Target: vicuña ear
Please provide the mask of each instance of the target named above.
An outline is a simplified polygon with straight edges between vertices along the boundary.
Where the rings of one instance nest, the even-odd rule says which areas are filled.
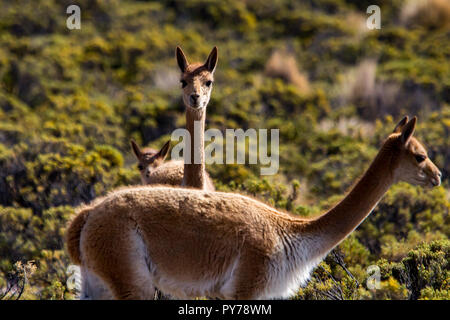
[[[207,69],[209,71],[212,73],[214,72],[217,64],[218,58],[218,50],[216,46],[215,46],[210,53],[204,65]]]
[[[140,160],[142,156],[142,153],[139,147],[135,141],[133,140],[129,141],[131,142],[132,149],[134,153],[138,160]]]
[[[187,68],[189,64],[187,59],[184,53],[180,47],[178,45],[176,48],[176,56],[178,65],[181,71],[182,72],[184,73]]]
[[[396,126],[393,131],[393,133],[399,133],[401,132],[403,127],[408,121],[408,116],[405,116]]]
[[[402,129],[401,134],[401,138],[403,143],[406,144],[408,143],[414,132],[417,119],[417,118],[415,115],[407,124],[406,123]]]
[[[168,153],[170,146],[170,141],[171,140],[167,141],[161,149],[156,156],[157,157],[162,159],[163,160],[165,159]]]

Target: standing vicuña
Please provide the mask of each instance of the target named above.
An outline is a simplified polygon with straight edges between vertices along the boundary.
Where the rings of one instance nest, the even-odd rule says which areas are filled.
[[[189,63],[181,48],[177,46],[176,51],[177,62],[181,72],[181,81],[183,92],[183,99],[186,109],[186,128],[190,136],[189,163],[184,163],[184,171],[183,186],[191,187],[213,191],[215,190],[214,186],[205,171],[204,140],[204,136],[206,112],[206,108],[209,101],[213,85],[214,77],[214,73],[218,59],[218,52],[217,47],[213,48],[204,64],[198,63]]]
[[[440,184],[441,173],[428,157],[424,147],[412,136],[416,122],[415,117],[410,121],[405,117],[386,140],[367,171],[342,201],[321,216],[312,219],[300,218],[278,210],[253,199],[237,194],[159,186],[127,188],[115,191],[106,197],[81,210],[70,226],[67,239],[70,257],[75,263],[80,264],[84,279],[93,279],[112,291],[114,297],[120,299],[152,299],[155,286],[164,292],[183,299],[201,296],[237,299],[283,298],[291,295],[307,281],[313,268],[363,221],[394,182],[403,181],[424,186],[436,186]]]
[[[209,176],[205,171],[204,154],[204,132],[206,112],[206,108],[209,101],[212,89],[213,77],[217,62],[218,54],[215,46],[204,64],[198,63],[193,63],[189,64],[187,59],[181,48],[177,47],[176,52],[177,62],[181,71],[181,83],[183,93],[182,97],[186,110],[186,128],[189,134],[191,145],[189,151],[191,156],[190,163],[183,164],[183,161],[175,161],[173,160],[163,164],[163,161],[168,151],[169,142],[165,144],[159,153],[152,149],[146,148],[141,151],[138,145],[133,141],[130,141],[134,152],[139,162],[138,164],[141,176],[141,180],[143,184],[157,184],[180,185],[215,191],[214,184]],[[198,125],[196,132],[195,127],[195,121]]]

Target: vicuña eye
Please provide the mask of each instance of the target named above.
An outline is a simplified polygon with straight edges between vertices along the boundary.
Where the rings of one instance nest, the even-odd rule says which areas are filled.
[[[205,83],[206,85],[206,86],[210,87],[212,83],[212,82],[213,81],[209,80]]]
[[[425,156],[421,155],[415,155],[415,158],[418,163],[419,163],[423,162],[426,158]]]
[[[187,82],[184,80],[180,80],[181,84],[182,84],[182,88],[185,88],[187,86]]]
[[[140,171],[142,171],[144,168],[145,167],[141,164],[138,164],[137,166]]]

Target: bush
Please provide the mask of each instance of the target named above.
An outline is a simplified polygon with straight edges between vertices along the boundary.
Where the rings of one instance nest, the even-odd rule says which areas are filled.
[[[283,0],[265,1],[174,0],[154,1],[81,0],[77,2],[82,11],[82,30],[67,30],[65,10],[72,0],[1,1],[0,29],[0,288],[11,288],[7,297],[26,299],[73,299],[75,293],[67,286],[69,261],[64,249],[63,237],[66,223],[76,206],[90,201],[119,186],[139,183],[139,174],[128,142],[132,137],[142,144],[160,147],[174,129],[186,125],[174,49],[181,44],[191,61],[204,59],[215,44],[219,47],[219,61],[211,100],[207,109],[207,128],[280,129],[279,170],[275,176],[260,177],[260,165],[207,165],[218,190],[241,192],[298,215],[312,217],[322,212],[339,200],[369,165],[384,138],[389,134],[400,116],[419,114],[416,135],[427,148],[429,156],[444,173],[443,185],[430,191],[403,183],[393,186],[366,221],[323,262],[308,285],[296,297],[303,299],[440,299],[448,297],[448,270],[443,261],[450,231],[448,190],[450,169],[450,69],[446,1],[432,1],[420,12],[401,1],[387,1],[321,0],[304,2]],[[379,4],[383,11],[382,30],[368,30],[365,26],[366,9],[369,4]],[[367,267],[378,264],[382,271],[381,289],[373,292],[366,287]],[[23,287],[24,274],[29,274],[30,282]]]

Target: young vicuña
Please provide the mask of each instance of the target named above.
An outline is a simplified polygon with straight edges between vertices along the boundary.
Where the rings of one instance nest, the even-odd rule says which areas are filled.
[[[254,199],[238,194],[163,186],[148,186],[119,189],[92,204],[81,209],[69,227],[67,237],[68,249],[71,259],[82,268],[84,298],[113,297],[119,299],[151,299],[155,288],[179,298],[190,298],[202,296],[230,299],[252,299],[285,298],[294,294],[298,288],[306,283],[314,267],[364,220],[393,183],[403,181],[422,186],[439,186],[441,181],[441,173],[428,157],[425,149],[413,136],[416,120],[405,117],[388,137],[368,169],[343,200],[325,213],[315,218],[302,218],[280,211]]]
[[[140,148],[134,140],[131,140],[132,149],[138,161],[138,169],[140,172],[142,184],[146,185],[149,184],[162,184],[178,186],[181,185],[183,178],[183,170],[184,162],[181,160],[176,160],[164,161],[169,150],[170,144],[170,140],[164,144],[160,151],[150,148]]]

